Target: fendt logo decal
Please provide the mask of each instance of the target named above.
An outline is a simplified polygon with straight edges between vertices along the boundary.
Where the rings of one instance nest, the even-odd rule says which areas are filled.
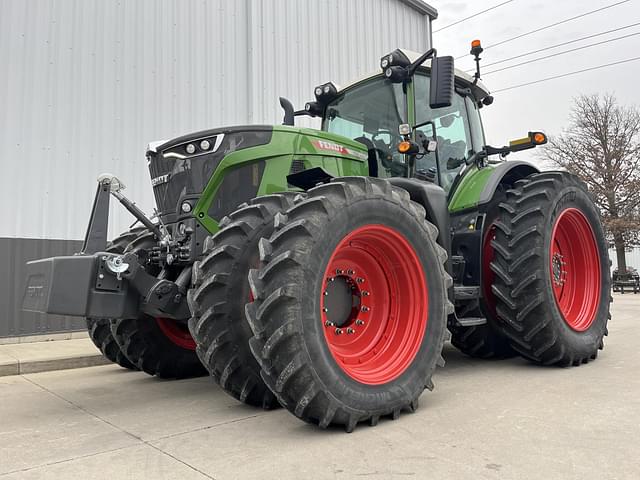
[[[168,182],[170,176],[169,174],[165,174],[151,179],[152,186],[154,187],[161,184]]]
[[[313,140],[312,143],[316,149],[323,150],[328,150],[337,153],[345,155],[350,155],[363,160],[367,160],[367,155],[361,152],[346,147],[342,145],[327,141],[321,140]]]

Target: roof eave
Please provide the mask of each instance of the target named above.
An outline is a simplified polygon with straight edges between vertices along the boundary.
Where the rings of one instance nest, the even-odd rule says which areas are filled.
[[[436,9],[430,5],[421,0],[399,0],[403,3],[411,7],[423,15],[430,15],[431,19],[435,19],[438,17],[438,13]]]

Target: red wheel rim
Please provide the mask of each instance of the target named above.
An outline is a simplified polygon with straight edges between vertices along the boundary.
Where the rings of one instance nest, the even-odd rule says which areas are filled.
[[[372,385],[384,384],[397,378],[405,372],[420,349],[427,325],[428,307],[428,291],[424,271],[415,251],[406,238],[392,228],[381,225],[366,225],[356,229],[343,238],[334,250],[326,269],[320,298],[322,327],[330,351],[338,366],[349,376],[360,383]],[[330,309],[342,307],[340,312]],[[337,301],[340,297],[344,299],[341,303]]]
[[[495,238],[495,225],[491,223],[488,227],[484,236],[482,250],[482,290],[485,302],[485,305],[494,316],[496,315],[496,300],[492,290],[492,285],[496,274],[491,269],[490,265],[494,258],[494,249],[490,242]]]
[[[575,331],[585,331],[590,327],[595,319],[599,303],[601,284],[600,272],[601,268],[599,254],[594,232],[584,214],[576,208],[568,208],[559,215],[553,228],[551,239],[550,272],[553,290],[556,303],[566,323]]]
[[[167,338],[173,343],[182,348],[189,350],[196,350],[196,344],[187,328],[186,324],[171,319],[159,318],[155,318],[156,321],[160,329]]]

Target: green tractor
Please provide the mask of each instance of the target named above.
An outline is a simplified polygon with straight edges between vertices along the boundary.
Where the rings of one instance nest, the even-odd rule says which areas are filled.
[[[87,317],[91,337],[109,360],[165,378],[182,378],[208,372],[227,393],[248,404],[270,409],[282,405],[303,420],[320,426],[341,425],[351,432],[360,421],[375,425],[381,417],[397,418],[403,410],[414,411],[425,388],[431,390],[434,369],[443,365],[442,350],[446,340],[468,355],[485,358],[518,355],[542,365],[573,366],[595,359],[608,331],[610,278],[607,246],[597,210],[583,184],[568,172],[541,172],[524,161],[503,161],[508,154],[546,143],[546,135],[537,131],[500,148],[486,145],[479,110],[494,101],[480,81],[480,43],[473,44],[477,67],[474,77],[454,69],[452,57],[438,57],[434,48],[421,55],[399,49],[381,58],[379,72],[342,88],[328,82],[315,88],[315,100],[297,112],[285,98],[280,100],[285,113],[283,125],[230,127],[198,132],[148,146],[147,156],[157,208],[156,220],[149,219],[122,192],[124,184],[113,175],[101,175],[84,244],[80,254],[30,262],[23,307],[29,310]],[[109,197],[115,197],[142,224],[107,244]],[[321,130],[294,127],[294,117],[301,115],[321,117]]]

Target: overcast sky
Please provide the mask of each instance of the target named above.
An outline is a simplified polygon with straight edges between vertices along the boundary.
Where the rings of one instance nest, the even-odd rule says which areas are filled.
[[[580,94],[613,93],[621,104],[633,104],[640,107],[640,60],[507,91],[495,93],[494,105],[483,109],[484,124],[488,142],[493,145],[501,145],[510,139],[524,136],[530,130],[543,130],[550,134],[559,133],[567,123],[573,97]],[[457,56],[468,54],[471,40],[478,38],[486,46],[547,25],[602,7],[616,3],[621,0],[515,0],[493,10],[434,34],[434,44],[440,55],[451,54]],[[490,75],[483,76],[483,81],[492,91],[555,75],[640,56],[640,34]],[[640,0],[631,0],[620,5],[486,50],[482,56],[484,64],[589,35],[640,22]],[[434,31],[458,20],[504,2],[506,0],[426,0],[439,11],[439,18],[433,23]],[[483,69],[488,71],[554,53],[634,33],[640,32],[640,25],[575,43]],[[471,55],[456,61],[456,66],[463,69],[474,68]],[[535,155],[522,151],[517,158],[535,160]]]

